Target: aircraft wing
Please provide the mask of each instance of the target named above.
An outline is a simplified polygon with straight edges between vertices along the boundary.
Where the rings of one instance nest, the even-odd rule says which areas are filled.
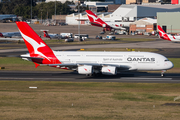
[[[67,64],[47,64],[47,66],[55,66],[62,67],[75,68],[82,65],[87,65],[92,66],[98,68],[102,68],[104,66],[111,66],[116,67],[121,70],[131,69],[130,68],[130,66],[124,65],[117,65],[113,64],[115,65],[111,64],[105,64],[91,63],[69,63]]]

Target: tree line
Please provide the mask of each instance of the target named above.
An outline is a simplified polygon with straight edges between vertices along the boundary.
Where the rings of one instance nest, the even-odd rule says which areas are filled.
[[[1,3],[0,4],[0,14],[14,14],[18,16],[23,16],[23,18],[28,19],[30,19],[31,17],[31,6],[32,8],[32,18],[40,18],[44,19],[51,18],[55,13],[55,4],[56,6],[56,13],[57,15],[62,14],[60,15],[65,15],[73,13],[73,12],[69,6],[70,4],[74,4],[73,2],[65,1],[67,2],[63,3],[56,1],[56,3],[54,2],[47,2],[49,3],[44,2],[37,4],[36,5],[36,1],[32,0],[14,0],[8,1],[10,0],[5,0]]]

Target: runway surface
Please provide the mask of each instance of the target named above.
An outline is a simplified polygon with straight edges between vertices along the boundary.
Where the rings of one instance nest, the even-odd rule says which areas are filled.
[[[8,80],[27,81],[58,81],[84,82],[122,82],[141,83],[180,83],[180,74],[171,73],[167,73],[165,74],[166,76],[161,78],[160,73],[155,73],[137,72],[126,72],[119,74],[115,76],[105,76],[87,77],[86,75],[82,75],[78,74],[75,72],[44,72],[26,71],[1,71],[0,74],[0,81],[4,80]]]

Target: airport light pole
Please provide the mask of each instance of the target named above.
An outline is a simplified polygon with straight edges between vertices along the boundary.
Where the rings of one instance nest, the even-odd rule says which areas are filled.
[[[61,11],[60,13],[60,25],[61,23]]]
[[[32,0],[31,1],[31,22],[30,22],[32,25]]]
[[[56,0],[55,1],[55,26],[56,24]]]
[[[41,25],[42,23],[42,9],[41,11]]]
[[[80,14],[79,9],[80,1],[78,1],[78,31],[79,41],[81,41],[80,34]]]

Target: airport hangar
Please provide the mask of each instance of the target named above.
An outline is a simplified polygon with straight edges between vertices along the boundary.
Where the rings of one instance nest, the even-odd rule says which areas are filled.
[[[114,22],[117,24],[124,26],[129,26],[129,24],[133,22],[146,17],[151,18],[156,18],[157,16],[157,12],[175,12],[180,11],[180,6],[179,4],[175,5],[169,4],[162,4],[164,5],[158,4],[154,4],[140,5],[136,5],[132,4],[134,5],[122,5],[116,9],[113,13],[108,12],[96,13],[97,16],[106,22]],[[70,25],[77,25],[79,24],[79,20],[81,25],[89,25],[89,21],[86,12],[83,13],[74,13],[66,16],[66,23]]]
[[[175,34],[180,33],[180,23],[179,25],[180,21],[180,12],[158,12],[157,15],[157,25],[160,25],[163,29],[165,32]]]

